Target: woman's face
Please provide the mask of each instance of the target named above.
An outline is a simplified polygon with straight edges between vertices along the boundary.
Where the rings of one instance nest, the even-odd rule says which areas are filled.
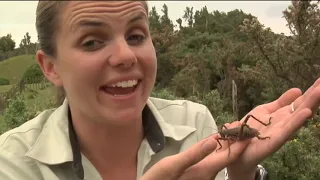
[[[77,2],[70,1],[63,10],[61,16],[59,29],[56,40],[57,48],[57,54],[53,67],[51,79],[56,85],[63,85],[65,89],[73,111],[77,112],[79,116],[84,116],[88,118],[103,120],[108,123],[117,124],[122,124],[128,121],[136,120],[141,117],[141,113],[152,90],[155,80],[157,67],[155,50],[150,36],[147,18],[147,13],[142,2],[136,1],[122,2],[124,1],[99,1]]]

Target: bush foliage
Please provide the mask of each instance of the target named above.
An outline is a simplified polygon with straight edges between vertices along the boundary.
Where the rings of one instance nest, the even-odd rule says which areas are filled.
[[[0,86],[3,85],[9,85],[10,84],[9,80],[4,78],[0,78]]]

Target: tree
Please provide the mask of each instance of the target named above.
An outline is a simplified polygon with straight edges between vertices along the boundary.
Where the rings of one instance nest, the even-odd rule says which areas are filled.
[[[12,36],[11,34],[7,34],[7,35],[0,38],[0,51],[2,51],[6,59],[7,57],[8,59],[8,54],[9,52],[14,50],[15,46],[15,43],[13,39],[12,40]]]
[[[168,8],[166,4],[164,4],[162,10],[161,10],[163,14],[163,16],[161,16],[160,20],[162,25],[164,26],[168,26],[169,30],[173,31],[174,30],[174,26],[168,15]]]
[[[20,48],[25,50],[25,53],[28,54],[28,49],[30,45],[31,41],[31,37],[27,31],[26,35],[24,35],[24,37],[21,41],[19,46]]]
[[[191,7],[186,7],[185,11],[184,12],[183,18],[187,23],[188,21],[188,26],[191,27],[193,27],[194,20],[194,16],[193,7],[189,8]]]
[[[299,87],[304,90],[312,84],[320,75],[319,71],[320,63],[320,42],[319,44],[320,36],[320,13],[319,6],[315,3],[311,3],[311,1],[292,1],[292,4],[284,12],[284,16],[288,22],[288,26],[292,33],[292,36],[286,36],[282,34],[276,34],[272,32],[270,28],[266,28],[255,18],[245,20],[241,30],[246,32],[254,46],[255,49],[253,53],[257,53],[258,60],[256,62],[257,69],[255,71],[264,72],[257,74],[251,74],[251,76],[257,76],[257,81],[264,82],[266,94],[270,98],[274,98],[290,87]]]
[[[151,11],[149,13],[149,24],[151,31],[154,30],[158,29],[158,31],[161,27],[160,19],[160,15],[157,12],[155,7],[154,5],[151,9]]]
[[[276,98],[289,88],[296,87],[306,90],[320,75],[320,50],[319,36],[320,30],[320,15],[319,2],[305,1],[292,1],[291,5],[283,11],[284,17],[291,32],[290,37],[283,34],[276,34],[259,22],[256,17],[248,18],[244,20],[240,30],[246,33],[249,38],[249,44],[245,47],[253,47],[250,53],[252,56],[252,62],[255,66],[249,65],[243,65],[240,70],[242,75],[245,79],[261,89],[261,94],[256,94],[258,99],[266,101],[270,101]],[[263,163],[265,167],[270,170],[270,179],[311,180],[320,178],[318,170],[320,154],[318,149],[320,142],[313,139],[319,139],[319,117],[315,117],[314,121],[307,122],[304,128],[282,148]],[[250,93],[255,92],[250,89]],[[258,104],[256,99],[254,104]]]

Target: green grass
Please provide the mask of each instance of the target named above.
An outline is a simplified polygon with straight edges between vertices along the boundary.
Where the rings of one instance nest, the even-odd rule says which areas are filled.
[[[8,79],[10,82],[10,84],[14,84],[18,83],[21,78],[28,67],[33,64],[37,63],[34,55],[24,55],[20,56],[17,56],[0,62],[0,77]]]
[[[23,95],[24,95],[25,101],[26,104],[28,108],[34,108],[38,109],[37,106],[40,107],[46,107],[46,102],[47,104],[50,99],[55,99],[55,88],[52,86],[51,86],[47,88],[42,90],[38,90],[38,93],[34,94],[34,92],[26,90]],[[34,95],[35,95],[34,98],[30,98]]]
[[[0,93],[4,93],[8,91],[12,88],[12,85],[3,85],[1,86],[0,87]]]
[[[37,83],[33,84],[26,84],[26,88],[27,87],[33,90],[38,91],[42,84],[40,83],[37,84]],[[7,92],[14,86],[12,85],[3,85],[1,86],[0,87],[0,94],[3,93]]]

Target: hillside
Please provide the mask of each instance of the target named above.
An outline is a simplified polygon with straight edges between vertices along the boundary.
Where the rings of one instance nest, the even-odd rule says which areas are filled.
[[[36,63],[35,56],[33,55],[21,55],[23,56],[18,56],[10,58],[11,59],[5,60],[0,62],[0,77],[8,79],[10,82],[10,84],[14,84],[18,82],[27,68],[31,65]]]

